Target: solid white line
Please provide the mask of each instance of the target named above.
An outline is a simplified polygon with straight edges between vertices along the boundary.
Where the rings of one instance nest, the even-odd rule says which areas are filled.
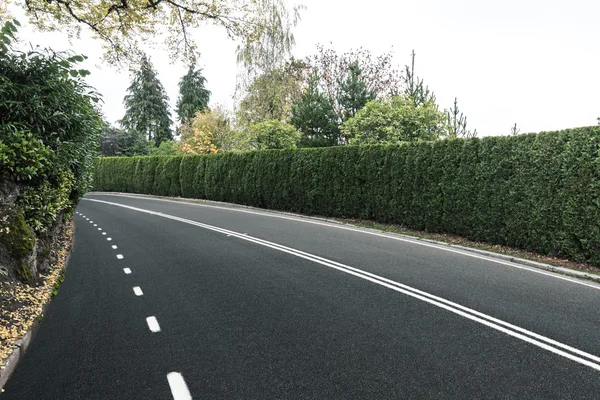
[[[107,233],[106,232],[102,232],[102,235],[106,235]],[[112,240],[110,238],[106,240]]]
[[[415,298],[487,326],[571,360],[600,371],[600,365],[588,360],[600,362],[600,357],[588,353],[519,327],[477,311],[434,295],[383,277],[318,256],[261,239],[214,226],[170,215],[121,204],[98,200],[88,199],[87,200],[103,203],[133,210],[193,225],[235,237],[277,250],[332,268]],[[566,352],[566,350],[587,358],[585,359]]]
[[[112,245],[113,250],[114,249],[117,249],[117,246],[116,245]]]
[[[113,196],[129,198],[167,202],[199,207],[211,208],[234,212],[238,212],[263,216],[273,218],[289,220],[293,221],[360,233],[418,245],[437,249],[487,261],[553,278],[600,290],[600,285],[594,285],[581,281],[562,276],[558,274],[497,259],[437,244],[424,242],[419,240],[406,237],[393,236],[385,233],[370,232],[359,228],[296,217],[252,210],[219,206],[184,202],[165,199],[118,194],[107,194],[97,193],[91,195],[104,196]],[[101,200],[88,199],[84,198],[83,200],[106,202]]]
[[[119,259],[123,259],[124,258],[122,254],[118,254],[115,256]]]
[[[110,238],[105,239],[108,241],[112,241],[112,238],[108,237]],[[107,232],[103,232],[103,235],[107,234],[105,233]]]
[[[192,400],[192,397],[187,386],[183,377],[180,372],[170,372],[167,376],[168,381],[174,400]]]
[[[150,330],[155,333],[161,331],[160,327],[157,320],[154,316],[151,316],[146,318],[147,323]]]
[[[132,272],[130,268],[124,268],[123,270],[125,274],[131,274]]]
[[[143,293],[140,287],[138,286],[134,287],[133,286],[133,290],[136,296],[142,296],[143,294]]]

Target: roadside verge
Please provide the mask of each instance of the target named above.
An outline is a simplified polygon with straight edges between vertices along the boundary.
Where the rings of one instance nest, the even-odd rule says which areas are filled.
[[[26,351],[37,330],[54,294],[56,294],[68,262],[74,242],[73,222],[71,220],[67,226],[61,239],[61,243],[56,256],[56,262],[50,267],[49,271],[43,278],[43,283],[35,288],[18,282],[7,283],[2,281],[0,288],[2,292],[2,310],[0,310],[0,360],[0,393]]]

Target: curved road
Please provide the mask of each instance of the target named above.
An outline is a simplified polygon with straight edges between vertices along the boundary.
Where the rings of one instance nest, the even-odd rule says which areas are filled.
[[[36,337],[2,394],[0,399],[381,399],[518,398],[527,399],[597,399],[600,392],[600,285],[444,247],[322,221],[210,203],[195,204],[134,196],[89,193],[77,208],[75,243],[63,285],[50,306]]]

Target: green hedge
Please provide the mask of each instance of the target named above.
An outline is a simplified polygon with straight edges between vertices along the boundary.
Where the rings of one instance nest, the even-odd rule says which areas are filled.
[[[266,208],[333,217],[349,217],[401,224],[414,229],[456,234],[475,240],[518,247],[542,253],[600,265],[600,126],[517,136],[415,143],[390,146],[355,146],[311,149],[278,150],[198,156],[168,157],[99,158],[96,163],[95,189],[198,198],[237,203]]]

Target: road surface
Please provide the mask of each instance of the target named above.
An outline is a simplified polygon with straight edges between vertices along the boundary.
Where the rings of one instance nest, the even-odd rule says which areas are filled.
[[[148,198],[90,193],[80,203],[75,216],[75,242],[65,279],[47,313],[33,342],[5,389],[0,399],[380,399],[516,398],[529,399],[598,399],[600,394],[600,285],[444,247],[312,219],[211,203],[193,204]]]

